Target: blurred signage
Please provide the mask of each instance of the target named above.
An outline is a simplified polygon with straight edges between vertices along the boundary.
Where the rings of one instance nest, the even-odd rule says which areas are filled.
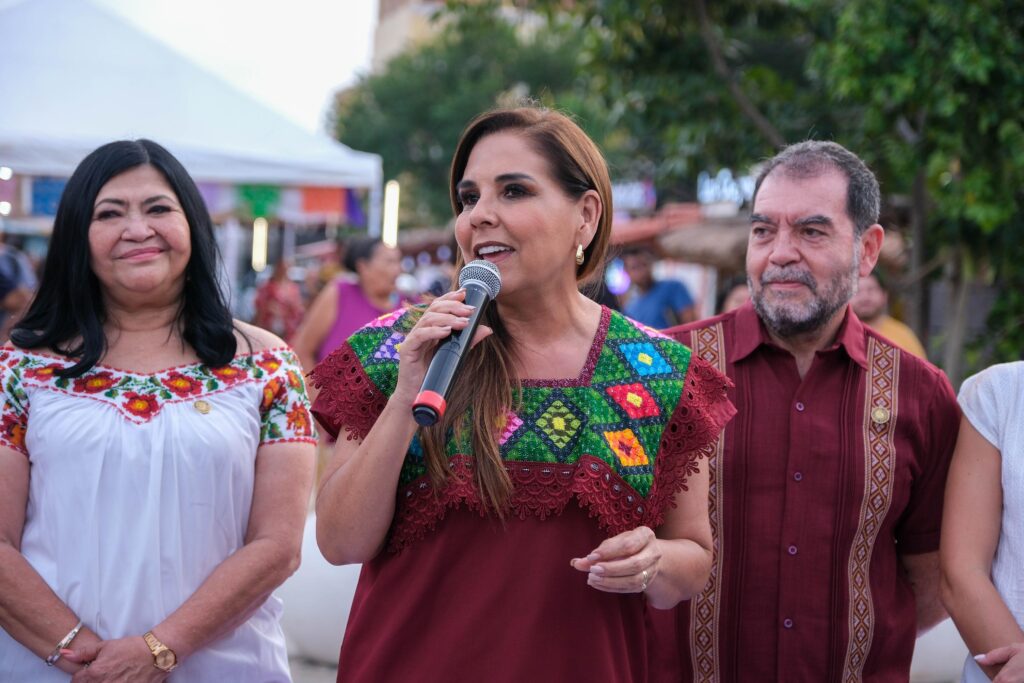
[[[656,206],[656,194],[653,182],[646,180],[623,183],[612,184],[612,191],[614,208],[615,212],[642,212],[653,211]]]
[[[723,203],[731,203],[739,206],[752,199],[754,189],[755,179],[751,176],[734,177],[730,169],[722,169],[714,177],[705,171],[699,174],[697,184],[697,191],[698,201],[703,205]]]

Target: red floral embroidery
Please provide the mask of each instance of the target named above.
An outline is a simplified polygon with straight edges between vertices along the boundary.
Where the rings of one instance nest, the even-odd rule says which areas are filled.
[[[23,375],[27,378],[41,380],[47,380],[54,376],[55,372],[64,368],[64,366],[58,363],[52,363],[43,367],[35,368],[26,368]]]
[[[263,392],[263,396],[261,404],[261,412],[265,413],[271,408],[282,391],[284,383],[282,378],[276,376],[264,386]]]
[[[261,358],[256,361],[257,365],[265,370],[269,373],[275,373],[281,365],[280,359],[266,352]]]
[[[108,371],[101,371],[74,379],[74,391],[88,393],[101,393],[113,387],[119,381]]]
[[[256,357],[238,356],[227,365],[214,368],[198,363],[184,365],[150,374],[140,374],[101,366],[81,378],[61,379],[55,372],[69,366],[71,362],[47,356],[0,350],[0,364],[20,368],[20,375],[13,375],[13,384],[5,389],[9,392],[20,392],[19,380],[66,394],[82,395],[114,405],[130,421],[143,424],[158,415],[165,404],[190,400],[253,383],[253,399],[261,408],[261,443],[293,441],[315,442],[315,429],[308,408],[304,383],[296,357],[289,349],[263,351]],[[5,417],[0,426],[0,442],[19,448],[25,428]],[[28,401],[22,392],[21,401]]]
[[[203,388],[202,382],[177,372],[171,372],[169,375],[161,380],[162,384],[179,397],[187,397],[200,394]]]
[[[216,377],[229,384],[245,379],[248,375],[247,371],[243,368],[239,368],[232,365],[227,365],[217,368],[210,368],[210,372]]]
[[[151,394],[141,394],[129,391],[124,394],[125,399],[124,408],[132,414],[147,420],[154,415],[159,409],[159,405],[156,396]]]
[[[14,414],[5,414],[0,425],[0,433],[4,439],[13,447],[17,449],[24,450],[24,446],[26,427]]]
[[[310,436],[312,433],[311,421],[309,411],[304,403],[296,401],[292,404],[292,408],[287,414],[287,427],[299,436]]]

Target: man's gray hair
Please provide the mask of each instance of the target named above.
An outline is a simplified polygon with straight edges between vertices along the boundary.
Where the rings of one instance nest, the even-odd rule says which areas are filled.
[[[803,179],[816,177],[833,169],[842,173],[848,180],[846,210],[855,227],[856,235],[860,235],[869,227],[878,222],[880,207],[880,191],[877,179],[860,158],[838,143],[827,141],[809,140],[788,146],[766,162],[757,178],[753,195],[754,201],[765,178],[774,171],[778,170],[790,178]]]

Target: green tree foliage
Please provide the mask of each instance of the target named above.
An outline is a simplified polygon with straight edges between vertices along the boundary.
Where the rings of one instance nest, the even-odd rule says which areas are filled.
[[[451,215],[447,191],[448,166],[459,136],[465,125],[476,115],[500,103],[530,97],[553,104],[557,93],[569,89],[576,75],[572,46],[558,28],[503,19],[496,2],[476,3],[445,14],[439,35],[426,45],[395,57],[381,73],[363,77],[354,87],[338,95],[333,115],[338,140],[355,148],[372,150],[382,155],[385,177],[402,180],[403,224],[435,225],[447,221]]]
[[[864,112],[862,134],[865,139],[884,142],[874,148],[875,159],[888,165],[894,176],[907,180],[923,167],[937,215],[941,216],[939,239],[966,237],[967,242],[976,243],[978,234],[990,234],[1008,223],[1021,209],[1009,200],[1018,192],[1024,177],[1024,131],[1021,123],[1024,100],[1024,5],[996,0],[911,0],[895,3],[878,0],[850,1],[839,15],[836,39],[823,49],[821,66],[837,100],[857,102]]]
[[[611,160],[626,176],[653,176],[662,198],[692,198],[698,172],[726,167],[742,169],[774,153],[780,145],[813,136],[832,138],[845,127],[846,111],[833,106],[806,64],[816,41],[827,38],[832,26],[829,12],[811,3],[785,3],[764,1],[666,2],[662,0],[602,0],[567,4],[558,0],[537,3],[553,17],[570,11],[580,29],[581,88],[592,96],[591,110],[605,112],[608,137],[601,141]]]
[[[909,279],[921,293],[936,264],[944,265],[963,315],[951,310],[945,365],[956,379],[962,354],[967,286],[974,280],[987,278],[999,287],[1000,295],[989,322],[994,334],[982,343],[996,348],[1000,358],[1020,358],[1024,341],[1024,195],[1024,39],[1024,3],[999,0],[692,0],[684,3],[659,0],[539,0],[550,15],[572,14],[581,32],[582,89],[595,97],[608,113],[606,149],[620,164],[653,167],[663,196],[674,186],[692,187],[695,173],[727,166],[742,168],[774,152],[777,145],[812,137],[838,140],[865,157],[879,175],[887,198],[911,197],[913,267]],[[911,306],[918,331],[925,327],[925,301],[922,295]]]
[[[691,198],[699,171],[746,167],[775,152],[779,145],[812,137],[838,140],[864,157],[878,173],[887,199],[910,197],[913,259],[908,281],[924,284],[942,266],[963,312],[968,284],[979,280],[994,283],[1001,292],[989,322],[994,333],[983,342],[1001,358],[1018,358],[1024,343],[1024,163],[1024,2],[997,0],[695,0],[536,0],[528,5],[550,19],[549,26],[525,40],[514,25],[495,20],[496,2],[449,2],[449,24],[437,42],[394,61],[385,73],[367,78],[338,101],[338,135],[347,144],[384,153],[387,175],[408,175],[432,190],[418,199],[419,215],[447,216],[444,182],[449,155],[464,122],[510,93],[529,94],[576,113],[587,130],[602,144],[617,178],[653,177],[662,199]],[[964,316],[954,312],[945,366],[957,378]],[[925,298],[918,296],[910,306],[917,330],[924,329]]]
[[[889,192],[913,193],[918,181],[919,243],[914,245],[922,262],[934,255],[945,258],[954,287],[966,287],[974,277],[992,278],[1002,291],[990,319],[996,350],[1001,359],[1020,358],[1024,344],[1024,299],[1020,295],[1024,274],[1024,96],[1024,3],[998,0],[907,0],[899,2],[857,0],[845,3],[837,16],[835,38],[814,59],[837,102],[856,104],[863,113],[859,148],[882,170]],[[955,377],[956,349],[952,348],[944,363]]]

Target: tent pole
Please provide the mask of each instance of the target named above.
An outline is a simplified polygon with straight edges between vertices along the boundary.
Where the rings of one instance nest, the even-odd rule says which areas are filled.
[[[369,236],[378,238],[381,234],[382,224],[382,208],[383,198],[382,181],[379,177],[370,188],[367,231]]]

